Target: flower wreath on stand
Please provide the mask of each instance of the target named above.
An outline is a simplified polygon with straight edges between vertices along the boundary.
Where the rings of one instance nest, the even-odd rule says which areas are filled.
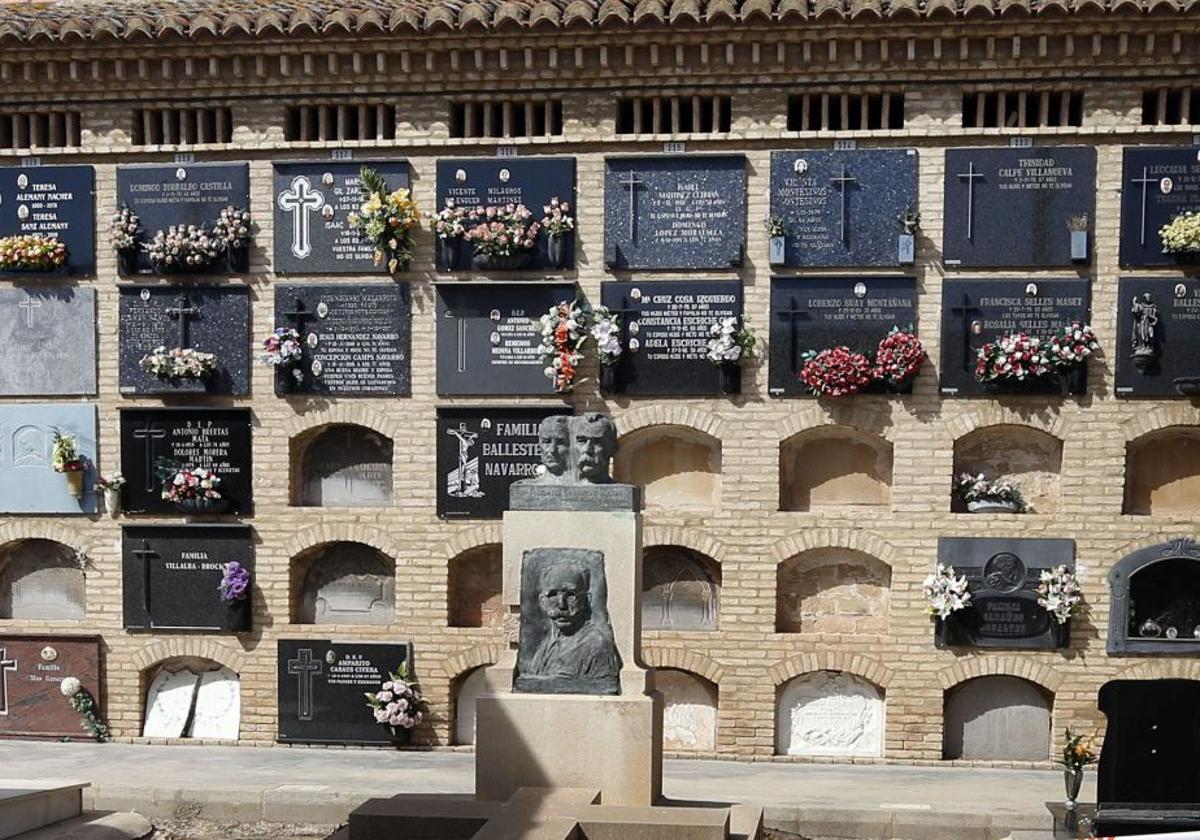
[[[394,736],[398,729],[409,731],[415,728],[429,711],[428,703],[414,684],[408,681],[407,666],[402,664],[395,672],[389,673],[389,679],[383,682],[378,692],[365,693],[368,705],[373,711],[374,718],[377,723],[389,726]]]
[[[591,312],[576,300],[569,302],[563,301],[554,306],[539,319],[542,337],[540,351],[542,360],[545,365],[544,374],[553,382],[555,393],[569,393],[582,380],[577,380],[578,367],[583,358],[582,349],[589,335]]]
[[[927,603],[927,614],[944,620],[959,610],[965,609],[971,605],[971,596],[965,576],[956,575],[953,566],[948,567],[939,563],[934,572],[923,580],[923,593]]]
[[[1082,601],[1082,591],[1074,574],[1067,565],[1061,564],[1053,569],[1046,569],[1041,572],[1037,589],[1038,597],[1037,603],[1051,614],[1052,618],[1060,625],[1066,624],[1074,614],[1078,613],[1078,606]]]
[[[921,343],[911,330],[904,330],[894,326],[878,344],[873,358],[844,346],[840,346],[820,351],[808,351],[803,357],[805,363],[798,375],[812,394],[833,397],[850,396],[876,384],[882,384],[893,389],[900,389],[915,376],[928,357]]]

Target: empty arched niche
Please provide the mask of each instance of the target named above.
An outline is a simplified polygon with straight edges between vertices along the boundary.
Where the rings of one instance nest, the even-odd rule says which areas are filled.
[[[716,747],[718,692],[717,686],[709,680],[691,672],[677,669],[655,669],[655,687],[663,696],[663,747],[667,750],[689,752],[713,752]]]
[[[877,757],[881,755],[884,741],[884,701],[882,689],[855,675],[837,671],[818,671],[797,676],[779,688],[777,706],[776,751],[780,755]]]
[[[183,738],[237,740],[240,732],[240,680],[236,673],[214,661],[196,657],[178,657],[161,662],[143,672],[144,707],[142,736],[148,738]]]
[[[1144,515],[1167,513],[1188,513],[1200,510],[1200,426],[1172,426],[1145,435],[1127,444],[1126,451],[1125,492],[1124,513]]]
[[[777,569],[776,610],[776,631],[784,633],[833,633],[857,636],[886,633],[888,628],[891,569],[887,564],[864,552],[840,547],[827,547],[805,551],[780,563]]]
[[[339,541],[316,546],[293,560],[294,604],[293,621],[300,624],[384,625],[393,623],[395,610],[395,565],[393,560],[371,546],[354,542]]]
[[[947,759],[990,760],[1047,760],[1050,750],[1052,695],[1035,683],[1018,677],[1003,675],[991,675],[970,679],[947,690],[944,701],[944,740],[943,757]]]
[[[502,600],[502,550],[500,544],[488,544],[469,549],[454,557],[449,563],[447,596],[449,627],[502,627],[505,612]]]
[[[780,509],[786,511],[801,511],[836,506],[867,506],[886,507],[890,505],[893,467],[893,451],[891,443],[879,437],[845,426],[826,426],[802,432],[783,442],[780,447]]]
[[[644,630],[716,630],[721,582],[720,567],[715,561],[700,552],[680,546],[653,546],[645,549],[643,554],[642,625]]]
[[[0,548],[0,619],[83,620],[86,616],[85,579],[83,569],[74,550],[62,544],[47,539],[29,539],[12,542]]]
[[[646,506],[713,509],[718,508],[721,488],[722,453],[720,441],[700,431],[682,426],[664,425],[645,428],[622,437],[613,465],[614,476],[618,481],[644,486]]]
[[[393,446],[391,439],[368,428],[352,424],[334,424],[292,440],[292,463],[298,465],[298,475],[293,483],[295,503],[302,506],[341,507],[377,507],[390,505],[392,494]]]
[[[475,741],[476,703],[486,684],[486,666],[481,666],[461,675],[454,681],[453,692],[455,707],[455,718],[453,742],[458,745],[473,745]]]
[[[1030,513],[1054,513],[1060,509],[1060,481],[1063,441],[1051,434],[1028,426],[1012,424],[1001,424],[976,429],[955,441],[953,462],[954,478],[966,472],[973,475],[985,474],[988,479],[1007,478],[1017,481]],[[965,503],[952,492],[952,511],[966,512]]]

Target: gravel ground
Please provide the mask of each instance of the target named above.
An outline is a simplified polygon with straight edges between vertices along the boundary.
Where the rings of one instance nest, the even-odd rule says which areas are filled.
[[[155,830],[151,840],[324,840],[336,830],[338,826],[270,823],[249,823],[225,824],[203,820],[172,820],[160,819],[155,821]]]

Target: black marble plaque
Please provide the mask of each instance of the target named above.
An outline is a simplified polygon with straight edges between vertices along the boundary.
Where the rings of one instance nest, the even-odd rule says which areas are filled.
[[[405,160],[377,161],[338,162],[326,161],[275,163],[272,207],[274,226],[274,268],[276,273],[362,274],[382,271],[373,261],[374,249],[346,220],[349,215],[357,211],[363,200],[358,174],[363,166],[372,168],[382,176],[391,190],[411,187],[410,165]]]
[[[535,477],[541,462],[538,441],[538,425],[547,417],[564,412],[561,408],[517,408],[466,407],[462,408],[438,408],[437,413],[437,513],[443,518],[476,518],[499,517],[508,509],[509,488],[514,481]]]
[[[121,470],[128,481],[122,491],[122,508],[129,513],[179,513],[173,504],[161,498],[161,484],[156,474],[156,463],[162,458],[178,466],[211,469],[222,479],[218,490],[230,504],[228,513],[246,515],[252,514],[251,413],[249,409],[199,408],[120,409]]]
[[[769,393],[773,396],[796,396],[810,393],[798,375],[805,363],[804,353],[844,346],[873,358],[879,342],[895,327],[905,330],[915,329],[915,277],[873,277],[773,277],[771,283],[770,360]],[[911,379],[904,387],[904,392],[911,392]]]
[[[1071,234],[1068,224],[1073,218],[1086,216],[1090,241],[1094,229],[1096,173],[1096,155],[1093,147],[1039,147],[1027,148],[947,149],[944,181],[945,211],[943,258],[946,267],[1063,267],[1089,263],[1091,258],[1072,261]]]
[[[275,324],[280,327],[292,327],[300,332],[304,345],[301,382],[288,385],[293,392],[334,396],[407,396],[411,394],[411,296],[408,284],[386,282],[361,284],[277,285],[275,293]]]
[[[959,538],[941,537],[938,542],[938,562],[966,578],[971,596],[970,606],[936,622],[936,642],[939,647],[956,646],[1015,649],[1050,649],[1067,647],[1069,641],[1069,623],[1061,626],[1049,612],[1037,604],[1038,579],[1041,572],[1064,564],[1073,570],[1075,565],[1075,542],[1069,539],[1027,539]]]
[[[124,625],[126,629],[171,630],[203,630],[217,632],[248,632],[251,628],[252,596],[235,603],[222,602],[219,589],[225,563],[237,561],[250,573],[253,587],[254,561],[250,527],[240,525],[201,525],[179,526],[123,526],[122,539]]]
[[[606,159],[605,188],[605,264],[612,269],[724,269],[740,266],[745,258],[747,164],[744,155],[696,155],[683,157],[614,157]]]
[[[736,280],[692,281],[664,280],[660,281],[608,282],[602,283],[601,302],[620,317],[622,352],[617,365],[617,385],[621,392],[630,395],[716,395],[721,394],[720,369],[706,359],[711,326],[724,318],[742,315],[743,295],[741,282]]]
[[[121,394],[179,394],[244,395],[249,393],[250,296],[248,286],[215,286],[121,285],[119,289],[119,390]],[[185,347],[217,355],[217,370],[202,378],[159,378],[141,368],[139,361],[160,346],[167,348]]]
[[[558,303],[575,299],[577,290],[573,284],[509,284],[489,283],[465,286],[438,285],[437,290],[437,392],[442,395],[486,395],[491,394],[554,395],[553,382],[544,375],[545,364],[540,354],[541,328],[538,319]]]
[[[1121,212],[1119,264],[1123,268],[1195,265],[1196,254],[1176,254],[1164,252],[1159,230],[1178,214],[1188,211],[1200,211],[1200,147],[1126,147],[1124,151],[1121,190]]]
[[[378,692],[385,681],[407,663],[411,675],[412,644],[383,642],[280,639],[278,643],[278,741],[283,742],[306,743],[389,744],[395,740],[389,727],[376,722],[364,694]]]
[[[1173,278],[1123,277],[1119,279],[1117,336],[1113,350],[1116,360],[1115,392],[1118,396],[1191,397],[1200,395],[1200,280],[1193,278]]]
[[[782,219],[787,227],[785,265],[800,267],[896,267],[899,263],[898,236],[904,231],[898,217],[909,208],[918,209],[918,157],[915,149],[870,149],[845,151],[813,150],[771,153],[771,216]]]
[[[544,216],[544,209],[554,197],[569,203],[572,216],[578,219],[575,196],[576,170],[575,158],[532,158],[443,159],[437,162],[437,212],[444,207],[448,198],[452,198],[458,207],[501,206],[508,204],[524,204],[539,222]],[[438,271],[469,270],[472,266],[473,247],[469,241],[464,241],[456,265],[447,265],[443,251],[439,248],[436,257]],[[539,238],[537,253],[526,267],[530,270],[548,270],[554,267],[548,253],[548,236],[543,232]],[[574,236],[569,236],[565,269],[574,268]]]
[[[1058,279],[1028,278],[1016,280],[948,279],[943,282],[941,371],[940,392],[944,395],[971,396],[1004,393],[1049,395],[1086,393],[1086,365],[1067,375],[1019,385],[986,384],[974,379],[978,349],[1004,335],[1022,331],[1047,341],[1060,328],[1075,320],[1089,322],[1090,282],[1086,279]]]
[[[194,163],[190,164],[126,164],[117,167],[117,205],[128,204],[142,224],[141,243],[145,245],[151,241],[158,230],[165,230],[174,225],[193,225],[211,229],[223,209],[230,206],[250,211],[249,168],[247,163]],[[146,251],[138,249],[137,264],[139,273],[153,273],[153,268]],[[208,274],[231,273],[223,259],[203,271]]]
[[[66,166],[0,167],[0,236],[37,234],[55,237],[67,246],[67,265],[54,273],[89,275],[95,274],[95,233],[94,168],[88,164]],[[21,272],[4,272],[9,277]]]

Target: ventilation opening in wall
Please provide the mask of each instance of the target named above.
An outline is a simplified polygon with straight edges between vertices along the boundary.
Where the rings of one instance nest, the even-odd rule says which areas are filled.
[[[812,92],[788,96],[787,129],[793,131],[872,131],[903,128],[905,121],[904,96],[902,92],[850,93],[823,93]]]
[[[451,136],[455,138],[508,138],[558,136],[563,135],[563,109],[561,100],[553,99],[524,100],[482,101],[460,101],[451,103],[450,122]]]
[[[320,142],[391,140],[395,138],[396,110],[394,106],[382,104],[362,103],[340,103],[294,106],[287,109],[285,127],[285,140],[291,142]]]
[[[74,111],[26,112],[0,114],[0,148],[13,150],[33,148],[74,148],[80,146],[80,112]]]
[[[230,143],[232,139],[232,118],[230,109],[221,107],[200,107],[196,108],[136,109],[133,114],[132,141],[135,146],[182,144]]]
[[[1082,125],[1083,111],[1083,93],[1079,91],[1039,90],[966,91],[963,96],[963,128],[1011,128],[1078,127]]]
[[[732,109],[730,96],[716,95],[623,97],[617,100],[616,134],[678,134],[682,133],[701,134],[727,133],[731,130]]]
[[[1142,96],[1142,125],[1190,125],[1200,123],[1200,88],[1185,87],[1181,88],[1160,87],[1145,89]]]

